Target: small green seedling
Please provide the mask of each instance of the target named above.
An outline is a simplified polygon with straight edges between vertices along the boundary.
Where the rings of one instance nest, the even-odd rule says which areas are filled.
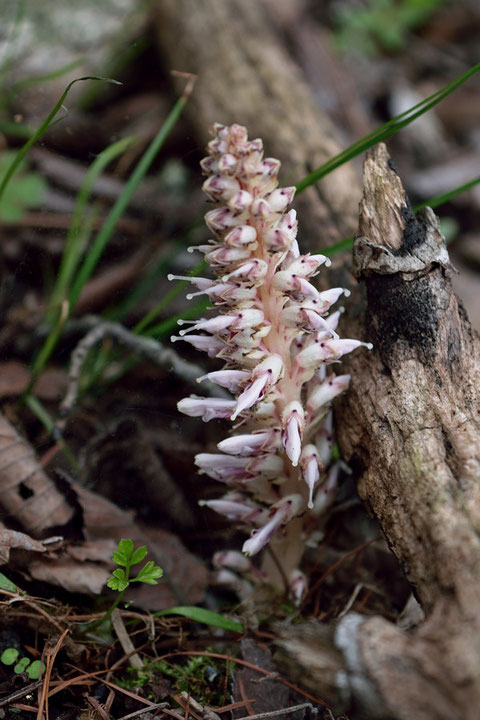
[[[16,648],[6,648],[0,657],[0,661],[6,666],[14,665],[13,670],[16,674],[26,673],[31,680],[37,680],[46,669],[44,664],[38,660],[32,662],[30,658],[26,657],[19,658],[18,660],[19,652]]]
[[[118,596],[114,602],[102,618],[89,628],[90,630],[103,624],[109,619],[113,612],[122,601],[124,594],[130,583],[137,582],[141,582],[152,585],[157,584],[159,578],[163,577],[163,571],[160,567],[155,565],[153,561],[149,561],[140,569],[135,577],[130,576],[132,566],[137,565],[143,561],[147,555],[147,550],[146,546],[141,546],[135,550],[133,541],[130,539],[123,539],[119,541],[117,549],[113,554],[113,559],[115,563],[121,567],[115,569],[107,582],[108,587],[119,592]]]
[[[121,567],[113,571],[113,576],[107,581],[107,586],[120,592],[125,591],[130,582],[142,582],[153,585],[157,584],[158,580],[163,574],[163,570],[150,561],[143,566],[135,577],[130,578],[130,570],[132,566],[141,563],[147,555],[147,550],[146,546],[142,546],[134,550],[134,542],[130,539],[123,539],[119,542],[117,550],[113,554],[113,560],[117,565],[125,567],[124,571]]]

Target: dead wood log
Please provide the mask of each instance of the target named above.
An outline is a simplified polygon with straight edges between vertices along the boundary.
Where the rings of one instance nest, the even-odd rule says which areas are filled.
[[[235,122],[246,126],[251,137],[261,137],[264,141],[266,153],[282,160],[282,176],[284,184],[292,184],[340,151],[338,137],[332,122],[318,107],[301,73],[288,57],[268,15],[266,4],[253,0],[159,0],[155,6],[156,29],[159,46],[166,58],[167,68],[197,74],[198,81],[186,109],[202,145],[206,143],[208,126],[215,121],[230,124]],[[344,166],[302,194],[295,203],[301,218],[301,242],[304,249],[329,245],[351,234],[356,227],[358,202],[361,194],[357,176],[353,168]]]
[[[428,720],[475,720],[479,717],[480,697],[480,343],[451,287],[448,255],[435,216],[429,208],[415,216],[384,146],[380,145],[367,155],[364,168],[364,188],[359,229],[354,251],[354,272],[366,287],[365,336],[375,344],[371,355],[357,353],[349,362],[353,385],[343,401],[338,436],[344,454],[360,476],[358,492],[379,521],[390,546],[403,567],[426,614],[426,621],[409,634],[379,617],[367,618],[351,612],[330,633],[318,626],[308,626],[294,636],[284,633],[282,645],[305,666],[302,656],[308,650],[312,679],[330,678],[330,698],[363,707],[364,717]],[[345,689],[352,695],[345,701]]]

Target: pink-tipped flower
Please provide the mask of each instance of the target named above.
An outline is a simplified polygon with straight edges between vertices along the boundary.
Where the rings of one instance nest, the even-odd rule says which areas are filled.
[[[219,568],[226,568],[237,572],[244,573],[249,571],[251,567],[251,561],[244,555],[238,551],[230,550],[229,551],[223,550],[215,553],[213,557],[213,565]]]
[[[337,493],[338,485],[338,480],[341,467],[341,463],[337,461],[331,468],[325,483],[318,491],[315,497],[313,511],[314,516],[319,516],[325,513],[328,508],[333,504]]]
[[[283,368],[283,361],[280,355],[272,354],[260,363],[254,370],[252,374],[252,380],[238,398],[236,406],[231,418],[233,421],[242,412],[251,407],[264,397],[268,389],[278,381]]]
[[[226,234],[224,240],[227,246],[241,248],[248,246],[256,245],[257,235],[256,229],[250,225],[239,225]]]
[[[293,494],[284,498],[273,506],[267,521],[261,529],[253,531],[250,538],[244,544],[242,550],[247,556],[252,556],[258,553],[270,540],[276,531],[299,513],[304,507],[304,498],[299,494]]]
[[[197,349],[206,352],[210,358],[217,357],[220,352],[224,349],[225,343],[217,338],[212,338],[211,336],[195,335],[190,335],[188,336],[171,336],[170,339],[171,343],[182,340],[192,345]]]
[[[280,428],[273,428],[269,430],[259,431],[250,435],[236,435],[226,439],[218,443],[218,448],[223,452],[234,455],[249,456],[261,453],[272,453],[280,448]]]
[[[232,410],[235,405],[235,401],[218,398],[204,398],[196,396],[191,396],[182,400],[177,403],[178,410],[184,414],[193,417],[201,417],[203,421],[207,422],[212,419],[221,418],[228,418]]]
[[[192,276],[180,276],[171,274],[168,274],[166,278],[170,281],[174,280],[187,281],[191,283],[201,290],[205,290],[209,288],[214,284],[213,280],[205,278]]]
[[[319,254],[313,255],[307,254],[299,257],[288,263],[286,269],[290,272],[302,277],[310,277],[314,275],[322,264],[328,266],[332,263],[327,256]]]
[[[290,574],[288,580],[289,594],[297,608],[301,603],[307,592],[308,584],[306,576],[300,569],[296,568]]]
[[[315,342],[308,346],[301,352],[296,357],[295,361],[297,366],[305,370],[316,370],[321,364],[334,362],[342,356],[362,346],[372,349],[371,343],[365,343],[357,340],[349,339],[326,339],[319,342],[318,338]]]
[[[252,583],[236,574],[235,572],[227,568],[222,568],[214,572],[213,579],[216,584],[229,588],[235,592],[241,600],[244,600],[253,594],[254,587]]]
[[[222,281],[229,281],[233,280],[246,282],[250,284],[259,284],[267,274],[269,266],[267,262],[257,258],[254,259],[242,264],[229,274],[223,276]]]
[[[262,525],[266,520],[268,516],[268,511],[238,492],[229,492],[219,499],[205,500],[199,501],[199,506],[206,507],[222,515],[235,522],[247,522],[255,525],[259,524]]]
[[[199,467],[200,471],[219,481],[224,482],[237,479],[240,480],[262,476],[276,478],[282,473],[283,465],[280,457],[272,454],[251,457],[247,456],[207,453],[201,453],[195,456],[195,463]]]
[[[200,383],[207,380],[227,389],[233,393],[238,392],[241,385],[245,383],[250,378],[250,374],[248,371],[236,370],[220,370],[218,371],[213,371],[197,378],[197,382]]]
[[[300,458],[302,447],[302,436],[305,425],[305,415],[302,405],[297,401],[292,401],[287,406],[284,411],[282,419],[282,440],[283,446],[287,455],[290,459],[293,466],[297,466]]]
[[[340,394],[346,390],[349,384],[351,375],[344,375],[336,376],[335,374],[331,374],[309,394],[307,401],[307,412],[313,417],[318,410],[323,406],[327,404]]]
[[[308,501],[308,508],[311,509],[314,507],[313,500],[313,496],[315,488],[320,479],[320,473],[323,469],[322,463],[317,448],[312,444],[308,444],[303,449],[300,461],[300,465],[303,479],[307,485],[309,490]]]

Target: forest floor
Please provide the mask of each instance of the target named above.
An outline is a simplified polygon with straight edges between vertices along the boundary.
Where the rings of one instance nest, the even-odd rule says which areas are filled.
[[[324,539],[304,560],[311,588],[300,608],[266,590],[245,601],[216,583],[210,560],[215,550],[240,546],[243,534],[198,505],[198,500],[217,496],[216,483],[195,474],[194,453],[215,447],[226,431],[221,422],[205,424],[179,415],[175,404],[193,390],[185,378],[149,358],[139,335],[167,344],[179,314],[203,312],[184,299],[184,288],[167,282],[167,273],[186,275],[199,260],[185,249],[208,238],[203,218],[206,209],[198,163],[204,154],[186,117],[182,115],[115,224],[93,273],[80,284],[72,316],[62,324],[60,270],[69,240],[80,248],[94,242],[126,190],[133,171],[176,101],[169,74],[158,48],[148,9],[136,13],[130,30],[101,41],[127,58],[124,63],[101,66],[95,74],[122,81],[118,86],[90,80],[63,102],[69,112],[33,146],[0,202],[1,263],[0,390],[1,411],[0,446],[0,561],[0,718],[149,718],[166,716],[212,720],[289,710],[289,716],[337,717],[336,710],[288,677],[275,663],[276,626],[309,617],[329,623],[348,609],[397,621],[410,597],[410,588],[375,524],[356,497],[354,476],[345,472],[338,497],[323,527]],[[381,15],[396,4],[365,14],[353,1],[346,16],[334,1],[323,3],[265,2],[274,24],[322,107],[335,122],[344,147],[433,92],[476,62],[480,15],[475,3],[431,3],[433,10],[416,25],[407,14]],[[444,193],[475,178],[480,165],[479,76],[389,141],[389,149],[413,204]],[[74,71],[31,83],[28,70],[4,63],[1,81],[0,180],[16,152],[51,111]],[[453,281],[475,327],[480,330],[480,189],[478,185],[437,209],[458,276]],[[100,621],[118,594],[105,586],[114,568],[112,554],[122,537],[148,549],[148,558],[165,571],[157,584],[132,586],[111,618]],[[86,179],[103,151],[123,139],[124,146],[111,150],[82,203]],[[88,352],[72,371],[72,353],[87,336]],[[198,365],[198,355],[186,348],[181,356]],[[45,665],[40,679],[32,668],[35,660]],[[74,289],[80,263],[65,288]],[[117,330],[109,322],[132,331],[127,338]],[[22,33],[10,34],[13,50]],[[74,51],[61,65],[77,60]]]

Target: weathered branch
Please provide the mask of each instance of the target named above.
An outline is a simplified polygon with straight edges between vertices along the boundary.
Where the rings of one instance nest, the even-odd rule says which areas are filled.
[[[336,692],[324,684],[328,699],[363,709],[366,717],[430,720],[476,720],[480,703],[480,616],[478,611],[480,579],[480,343],[451,288],[448,256],[434,214],[429,208],[415,217],[384,146],[379,146],[368,154],[364,169],[364,187],[359,232],[354,251],[354,271],[366,285],[365,335],[376,347],[371,355],[358,354],[349,361],[353,383],[343,402],[339,439],[344,454],[360,475],[359,493],[378,519],[391,548],[402,565],[426,613],[426,621],[410,635],[380,617],[366,618],[352,612],[338,622],[333,638],[315,624],[302,629],[304,636],[284,633],[282,644],[303,665],[302,655],[316,643],[317,651],[311,676],[322,685],[322,677],[336,677]],[[332,646],[341,654],[332,655]]]
[[[473,579],[480,579],[480,345],[450,285],[448,255],[433,212],[428,209],[415,218],[383,145],[366,159],[359,231],[354,250],[354,272],[367,286],[366,334],[376,347],[373,357],[359,356],[351,361],[355,366],[351,391],[347,394],[339,437],[346,455],[362,473],[358,491],[377,516],[388,539],[426,611],[449,593],[460,603],[470,605]]]

